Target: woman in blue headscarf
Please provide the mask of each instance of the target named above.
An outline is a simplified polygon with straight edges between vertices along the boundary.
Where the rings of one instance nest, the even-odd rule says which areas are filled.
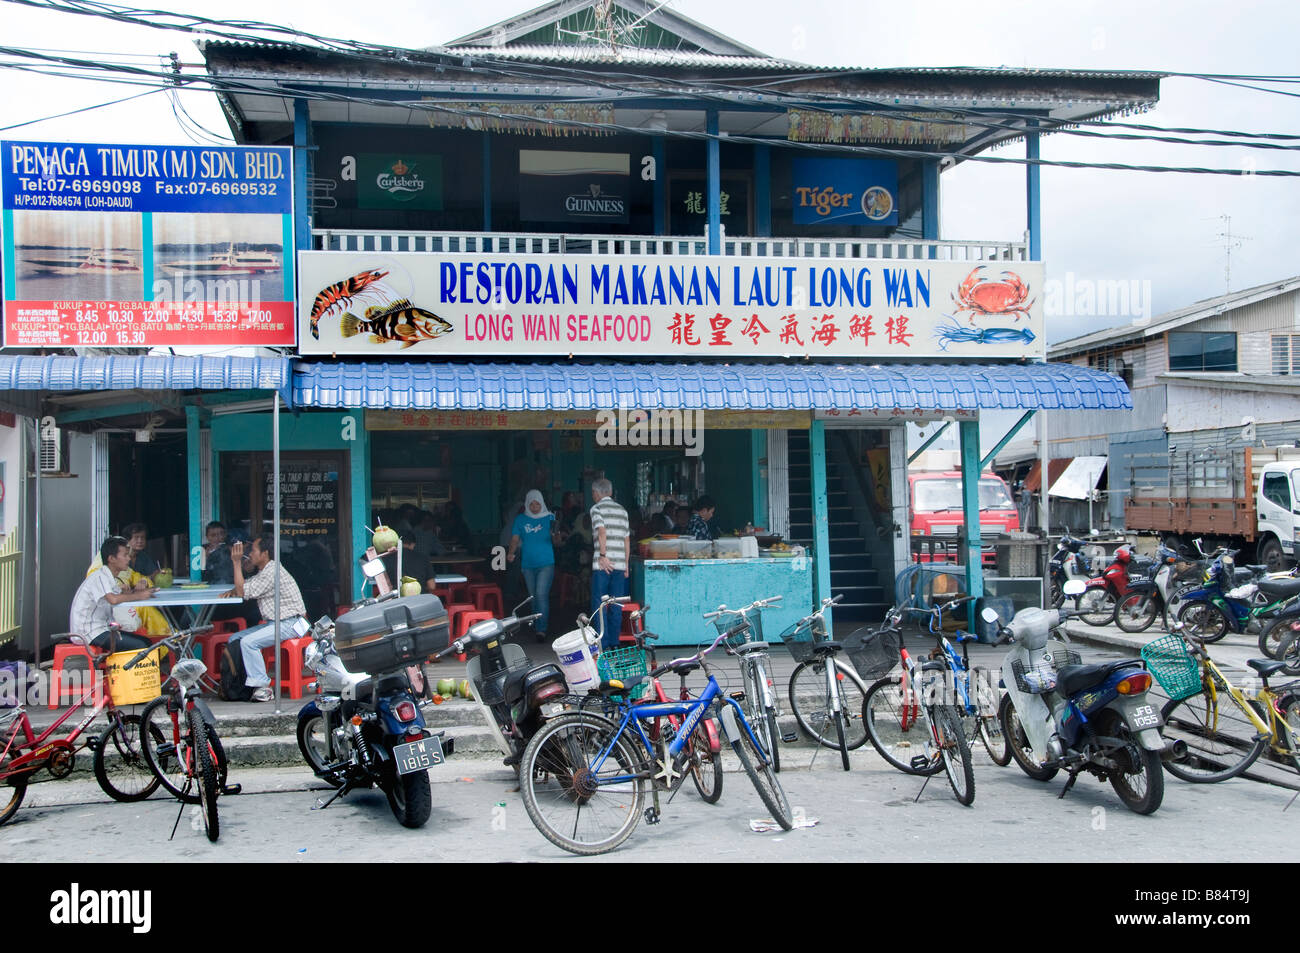
[[[512,562],[522,552],[520,567],[527,588],[532,600],[532,609],[542,615],[534,624],[534,631],[539,641],[547,639],[550,593],[555,567],[554,549],[555,517],[548,509],[539,490],[530,490],[525,496],[524,511],[516,517],[512,526],[508,558]]]

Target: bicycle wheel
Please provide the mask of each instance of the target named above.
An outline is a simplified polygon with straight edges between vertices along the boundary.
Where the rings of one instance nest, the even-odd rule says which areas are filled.
[[[215,753],[209,743],[208,730],[199,711],[191,710],[186,713],[194,758],[193,778],[195,785],[205,832],[210,842],[217,842],[220,833],[217,803],[218,791]]]
[[[1078,597],[1079,618],[1087,624],[1098,627],[1106,625],[1114,620],[1116,607],[1116,599],[1109,591],[1099,588],[1093,588],[1087,590]]]
[[[902,676],[888,676],[877,681],[867,690],[862,709],[862,721],[867,736],[878,753],[892,766],[905,773],[917,775],[932,775],[943,769],[940,763],[928,763],[926,768],[919,770],[912,767],[911,758],[924,755],[927,730],[921,720],[919,705],[913,700],[904,703],[902,687]]]
[[[108,725],[98,738],[93,757],[93,767],[96,778],[102,789],[113,799],[124,802],[131,802],[146,799],[158,789],[160,781],[144,758],[140,736],[143,721],[140,716],[132,714],[111,718]],[[162,741],[161,736],[154,741]]]
[[[1292,624],[1300,624],[1294,615],[1269,620],[1265,620],[1258,640],[1258,647],[1261,653],[1267,657],[1275,660],[1280,658],[1279,651],[1281,642],[1293,633]]]
[[[1288,675],[1295,675],[1300,674],[1300,632],[1289,631],[1281,640],[1278,646],[1276,658],[1284,663],[1284,672]]]
[[[174,696],[161,696],[147,703],[140,715],[142,726],[140,736],[141,749],[146,762],[165,790],[175,797],[191,804],[199,803],[197,793],[193,788],[185,794],[187,774],[191,758],[192,743],[184,712],[177,712],[175,723],[169,708],[169,700],[175,705]],[[228,772],[228,764],[223,745],[215,732],[210,732],[207,741],[214,754],[218,788],[224,789]]]
[[[789,802],[772,768],[771,762],[755,746],[754,742],[742,721],[739,725],[741,738],[732,742],[732,747],[765,806],[782,829],[789,832],[793,827],[793,817]]]
[[[834,728],[830,700],[827,696],[826,677],[823,660],[809,660],[796,667],[789,682],[789,695],[792,711],[800,728],[807,737],[828,748],[840,748],[839,737]],[[849,751],[859,747],[867,740],[867,731],[860,718],[848,712],[861,713],[867,690],[853,669],[837,662],[837,683],[840,694],[841,711],[846,714],[844,726],[844,741]]]
[[[1046,767],[1038,762],[1021,724],[1017,713],[1009,695],[1003,697],[999,709],[999,719],[1012,757],[1023,772],[1032,779],[1044,782],[1051,780],[1058,772],[1057,766]]]
[[[1278,698],[1277,705],[1285,726],[1286,736],[1283,741],[1287,749],[1282,755],[1283,759],[1300,771],[1300,694],[1287,694]]]
[[[1175,777],[1194,783],[1214,783],[1238,776],[1260,756],[1267,743],[1265,739],[1256,737],[1257,729],[1231,696],[1203,686],[1201,691],[1185,699],[1169,701],[1162,710],[1165,737],[1183,741],[1188,746],[1184,759],[1165,761],[1164,766]]]
[[[1185,626],[1185,634],[1193,636],[1211,644],[1222,639],[1229,630],[1228,620],[1218,607],[1205,602],[1197,601],[1195,602],[1185,602],[1178,611],[1176,618]]]
[[[930,717],[938,729],[940,758],[956,799],[965,806],[971,806],[975,796],[975,786],[971,754],[962,723],[962,718],[953,706],[938,706],[930,709]]]
[[[1119,601],[1115,611],[1115,622],[1122,631],[1130,633],[1138,633],[1144,631],[1153,624],[1158,613],[1158,609],[1155,598],[1150,592],[1129,593]]]
[[[16,813],[24,799],[28,783],[28,776],[13,776],[0,783],[0,826],[8,822]]]
[[[980,738],[991,759],[999,766],[1005,766],[1009,764],[1011,759],[1010,745],[1007,736],[1003,731],[999,720],[996,715],[978,715],[979,731]]]
[[[520,765],[520,782],[525,808],[536,829],[552,843],[575,854],[592,855],[613,850],[631,835],[641,817],[644,794],[644,780],[632,776],[640,774],[644,766],[627,740],[618,736],[618,725],[593,713],[577,712],[552,718],[529,742]],[[600,761],[601,754],[608,748],[610,753]]]
[[[687,743],[690,757],[690,771],[693,783],[702,799],[707,803],[717,803],[721,796],[723,783],[723,775],[720,752],[715,754],[710,747],[708,736],[703,726],[704,720],[702,718]]]
[[[779,737],[774,709],[764,704],[767,676],[765,668],[761,662],[751,657],[741,664],[745,687],[745,701],[746,715],[757,734],[761,745],[769,752],[773,762],[773,770],[779,773],[780,767],[778,747]]]
[[[776,773],[780,773],[780,761],[779,748],[781,741],[775,710],[770,707],[766,707],[763,719],[767,727],[767,734],[770,740],[769,750],[773,764],[773,769]]]

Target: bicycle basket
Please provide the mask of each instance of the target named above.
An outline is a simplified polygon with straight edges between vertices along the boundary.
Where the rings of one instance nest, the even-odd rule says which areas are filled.
[[[901,637],[897,631],[885,630],[873,631],[865,627],[856,630],[842,641],[846,654],[863,680],[869,682],[882,678],[895,668],[900,662]]]
[[[528,671],[534,664],[526,659],[521,662],[517,662],[498,672],[483,676],[481,690],[481,699],[483,704],[489,706],[504,704],[506,687],[512,673],[520,671]]]
[[[749,642],[763,641],[761,614],[758,609],[752,609],[742,614],[726,613],[713,619],[713,624],[720,634],[724,635],[723,644],[727,649],[735,649]],[[747,621],[748,626],[743,625]]]
[[[813,647],[815,643],[824,640],[824,628],[819,624],[820,620],[816,620],[810,625],[793,624],[781,633],[781,638],[796,664],[813,658]]]
[[[642,649],[635,646],[621,649],[604,651],[597,658],[597,669],[602,681],[617,679],[625,681],[648,674],[647,653]],[[633,687],[627,694],[631,700],[640,700],[650,687],[649,680]]]
[[[1152,675],[1172,700],[1187,698],[1197,693],[1201,686],[1199,664],[1189,651],[1182,637],[1176,634],[1170,634],[1154,640],[1142,648],[1140,654]]]

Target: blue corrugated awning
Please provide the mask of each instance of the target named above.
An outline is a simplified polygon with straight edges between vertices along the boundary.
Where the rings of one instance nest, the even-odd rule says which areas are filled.
[[[992,365],[942,364],[876,366],[813,364],[577,364],[299,363],[293,375],[294,406],[375,409],[443,409],[508,411],[601,409],[624,405],[648,408],[731,410],[910,409],[1131,410],[1132,400],[1124,381],[1113,375],[1070,364]]]
[[[0,390],[92,391],[115,390],[283,390],[291,381],[291,364],[288,358],[220,356],[102,356],[96,357],[0,355]]]

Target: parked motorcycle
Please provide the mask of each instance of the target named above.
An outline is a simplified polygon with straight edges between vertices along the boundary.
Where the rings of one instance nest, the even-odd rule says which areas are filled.
[[[1119,600],[1115,612],[1115,623],[1125,632],[1136,633],[1144,631],[1151,626],[1158,615],[1162,620],[1162,626],[1168,630],[1170,608],[1179,598],[1180,586],[1176,583],[1175,568],[1179,560],[1178,554],[1173,550],[1162,545],[1157,548],[1154,565],[1154,573],[1143,578],[1130,577],[1127,593]]]
[[[1201,586],[1184,592],[1175,616],[1189,634],[1208,643],[1220,641],[1228,632],[1243,633],[1260,619],[1272,619],[1300,595],[1300,579],[1290,573],[1256,577],[1255,572],[1266,567],[1249,567],[1249,572],[1243,574],[1235,564],[1235,551],[1224,548],[1212,554]],[[1261,648],[1268,644],[1261,631]]]
[[[1129,569],[1133,559],[1132,547],[1128,545],[1122,545],[1116,549],[1111,562],[1100,576],[1090,578],[1085,584],[1085,589],[1076,602],[1079,618],[1091,626],[1103,626],[1115,621],[1117,605],[1128,593],[1130,585]]]
[[[1163,797],[1162,759],[1180,755],[1182,742],[1166,742],[1161,736],[1159,707],[1146,700],[1152,678],[1140,660],[1129,659],[1086,666],[1055,631],[1074,609],[1022,609],[999,633],[999,643],[1015,643],[1002,663],[1002,684],[1006,691],[998,714],[1015,763],[1031,778],[1047,782],[1063,769],[1070,775],[1060,797],[1064,797],[1084,771],[1109,782],[1125,805],[1138,814],[1151,814],[1159,808]],[[996,613],[989,609],[983,616],[991,624],[997,623]],[[1082,585],[1072,581],[1070,590]]]
[[[531,597],[515,608],[508,618],[481,621],[471,626],[465,635],[437,654],[435,658],[453,654],[473,653],[465,669],[471,692],[505,757],[504,763],[517,769],[528,742],[542,726],[548,716],[561,710],[559,699],[569,691],[563,672],[555,663],[535,664],[529,660],[523,648],[505,640],[508,636],[538,618],[541,614],[518,616],[519,610],[531,602]]]
[[[446,613],[436,596],[422,595],[400,598],[393,592],[359,604],[337,624],[324,615],[312,628],[313,643],[305,652],[305,664],[316,673],[321,694],[300,709],[296,734],[301,752],[315,774],[338,791],[317,807],[321,810],[352,790],[377,786],[383,791],[398,822],[411,829],[423,826],[431,815],[432,800],[428,769],[442,763],[454,749],[454,739],[428,731],[407,668],[425,659],[447,639]]]
[[[1068,529],[1058,542],[1056,550],[1048,564],[1049,599],[1051,608],[1059,608],[1065,600],[1064,583],[1071,579],[1078,579],[1085,582],[1091,577],[1092,569],[1091,562],[1083,550],[1087,541],[1069,536]]]

